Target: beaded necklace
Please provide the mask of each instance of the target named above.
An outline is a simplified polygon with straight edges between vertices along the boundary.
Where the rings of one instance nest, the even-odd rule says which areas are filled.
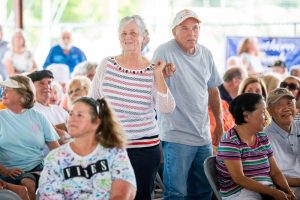
[[[146,71],[151,71],[155,69],[155,64],[151,64],[147,67],[143,69],[135,70],[133,70],[123,67],[118,63],[117,62],[115,58],[113,56],[112,58],[114,66],[115,66],[119,69],[118,70],[126,73],[137,74],[142,74],[148,72]]]

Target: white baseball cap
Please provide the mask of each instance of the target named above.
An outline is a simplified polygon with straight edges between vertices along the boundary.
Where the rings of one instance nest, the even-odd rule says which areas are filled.
[[[196,13],[191,10],[187,9],[184,9],[177,13],[173,21],[172,28],[173,29],[184,21],[189,18],[193,18],[197,20],[199,24],[200,22],[201,24],[201,21],[197,15]]]
[[[9,78],[4,81],[0,83],[0,85],[5,87],[12,88],[16,88],[14,89],[21,88],[26,88],[24,85],[15,80]]]

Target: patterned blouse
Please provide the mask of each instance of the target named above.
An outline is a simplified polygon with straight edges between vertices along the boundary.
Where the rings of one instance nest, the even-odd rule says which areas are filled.
[[[90,199],[97,200],[108,200],[110,197],[111,186],[113,181],[118,179],[126,181],[136,187],[135,176],[127,154],[126,150],[115,148],[105,148],[100,145],[91,153],[88,155],[83,157],[76,154],[71,148],[69,142],[55,150],[51,151],[45,159],[45,165],[40,178],[38,191],[40,195],[40,199],[64,199],[69,200],[73,199],[90,200]]]

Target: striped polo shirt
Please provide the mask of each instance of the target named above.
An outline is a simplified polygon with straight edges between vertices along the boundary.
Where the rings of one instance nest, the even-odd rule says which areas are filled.
[[[257,134],[257,139],[255,145],[250,147],[245,142],[241,141],[235,129],[232,128],[224,135],[219,145],[218,149],[216,166],[218,174],[218,179],[220,188],[221,196],[223,197],[227,197],[238,192],[243,188],[235,183],[231,177],[224,163],[224,160],[241,160],[243,168],[244,175],[255,180],[260,182],[265,185],[274,185],[270,176],[270,166],[269,159],[273,154],[268,137],[265,133],[261,132]]]
[[[106,65],[106,72],[103,79],[102,86],[103,95],[108,99],[114,110],[126,134],[128,141],[127,148],[131,148],[150,147],[159,144],[158,131],[157,125],[155,117],[153,92],[154,80],[152,65],[149,66],[141,70],[130,70],[119,65],[116,61],[114,57],[108,57]]]

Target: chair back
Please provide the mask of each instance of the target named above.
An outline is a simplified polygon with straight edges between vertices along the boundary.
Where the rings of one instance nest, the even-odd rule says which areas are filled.
[[[5,190],[0,190],[0,199],[3,200],[22,200],[17,194],[11,191],[7,190],[3,189]]]
[[[219,189],[217,177],[216,162],[216,156],[212,156],[207,158],[206,159],[204,162],[204,171],[212,189],[217,200],[221,200],[222,199],[220,194]]]

